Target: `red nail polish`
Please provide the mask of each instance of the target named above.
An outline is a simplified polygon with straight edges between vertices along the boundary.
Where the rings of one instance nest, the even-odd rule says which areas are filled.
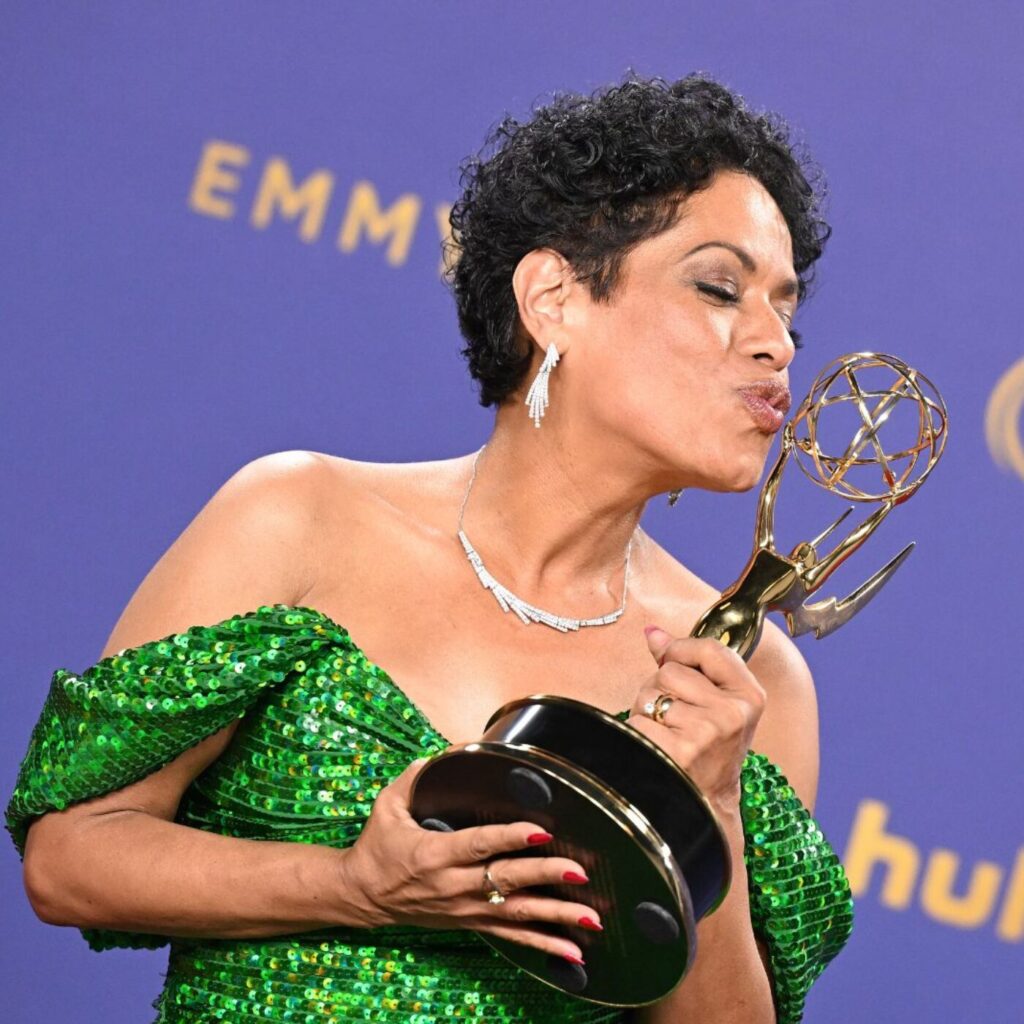
[[[571,963],[579,965],[584,965],[585,961],[581,958],[575,956],[571,954],[562,954],[565,959]]]
[[[554,839],[554,835],[544,832],[540,832],[529,835],[527,838],[528,844],[537,845],[548,842]]]
[[[581,884],[586,883],[590,880],[585,876],[573,871],[566,871],[563,875],[563,880],[569,882]]]
[[[597,931],[604,931],[603,926],[589,917],[585,916],[579,919],[579,924],[586,929]]]

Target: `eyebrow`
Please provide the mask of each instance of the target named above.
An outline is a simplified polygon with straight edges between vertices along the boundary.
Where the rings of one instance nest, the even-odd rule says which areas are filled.
[[[747,251],[740,247],[725,241],[713,240],[698,245],[684,254],[684,258],[709,247],[722,247],[734,253],[745,268],[752,273],[757,272],[757,264]],[[784,295],[791,296],[798,294],[799,286],[796,278],[790,278],[783,282],[782,290]]]

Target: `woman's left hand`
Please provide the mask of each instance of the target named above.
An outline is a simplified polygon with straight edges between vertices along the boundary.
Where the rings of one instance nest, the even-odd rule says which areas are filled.
[[[740,656],[715,639],[676,638],[660,628],[649,626],[647,636],[649,647],[660,667],[639,690],[627,722],[663,749],[683,768],[716,810],[730,814],[738,813],[740,794],[740,770],[766,702],[766,693]],[[656,700],[663,693],[674,699],[659,724],[642,710],[648,702]]]

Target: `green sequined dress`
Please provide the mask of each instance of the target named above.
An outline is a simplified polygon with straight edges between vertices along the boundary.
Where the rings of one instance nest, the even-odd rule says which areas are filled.
[[[443,750],[448,744],[383,669],[369,661],[343,628],[315,609],[277,604],[120,651],[79,673],[56,670],[6,812],[6,823],[20,855],[32,817],[127,785],[156,770],[208,735],[243,717],[227,749],[183,794],[176,821],[227,836],[348,846],[356,840],[378,793],[415,758]],[[261,939],[186,939],[93,929],[82,932],[92,949],[170,947],[165,986],[154,1002],[156,1024],[272,1021],[323,1024],[352,1020],[427,1024],[442,1018],[572,1024],[627,1020],[625,1013],[566,996],[516,969],[472,931],[397,928],[333,929]],[[750,752],[743,766],[743,816],[752,923],[769,948],[779,1024],[800,1021],[808,987],[845,943],[853,924],[850,891],[839,860],[778,769],[764,756]]]

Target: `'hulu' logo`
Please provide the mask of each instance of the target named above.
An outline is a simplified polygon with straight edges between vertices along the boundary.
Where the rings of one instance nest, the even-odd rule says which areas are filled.
[[[895,909],[905,909],[911,904],[921,865],[921,852],[911,840],[885,831],[890,809],[881,801],[865,800],[860,803],[843,861],[853,895],[861,896],[868,890],[874,865],[881,864],[885,870],[880,893],[881,903]],[[988,921],[996,907],[1005,869],[994,862],[980,861],[973,866],[966,884],[957,885],[961,858],[951,850],[938,848],[929,852],[920,891],[920,904],[925,913],[943,923],[963,928],[978,928]],[[1020,941],[1024,935],[1024,847],[1020,847],[1009,877],[995,925],[996,935],[1005,942]]]

